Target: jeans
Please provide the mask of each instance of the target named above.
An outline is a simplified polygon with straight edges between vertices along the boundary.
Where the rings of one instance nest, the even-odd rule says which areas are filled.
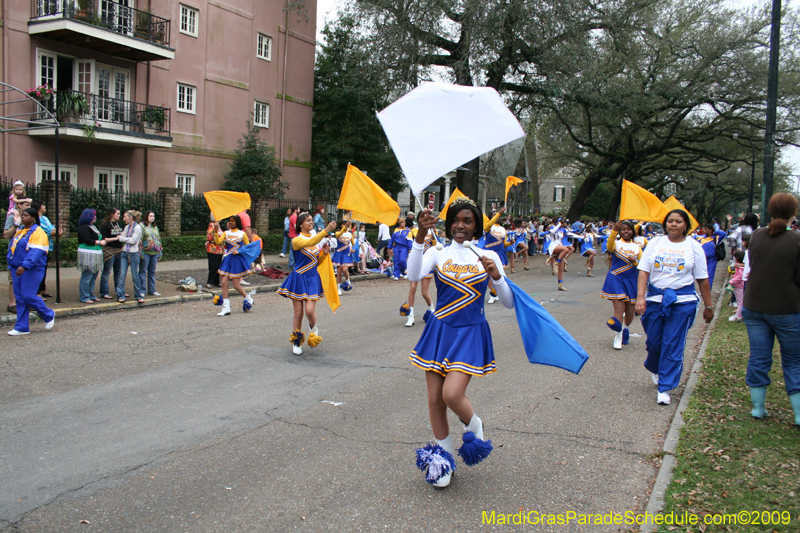
[[[290,271],[293,271],[294,269],[295,260],[295,256],[293,248],[290,247],[290,252],[288,258],[288,267]]]
[[[100,292],[101,296],[105,296],[109,294],[109,277],[113,269],[115,288],[120,275],[121,263],[121,254],[116,254],[104,262],[102,273],[100,279]]]
[[[787,394],[791,395],[800,392],[800,313],[788,314],[772,314],[751,311],[744,308],[742,313],[748,334],[750,346],[750,355],[746,375],[746,384],[751,387],[761,387],[769,385],[771,381],[769,377],[773,359],[772,355],[775,337],[777,337],[780,347],[782,366]],[[738,303],[742,307],[743,301]]]
[[[375,249],[377,254],[382,258],[382,250],[386,248],[391,241],[391,239],[385,239],[387,240],[383,240],[379,241]]]
[[[291,242],[291,241],[288,236],[289,235],[284,235],[283,242],[283,244],[281,252],[282,254],[286,254],[287,250],[289,250]]]
[[[207,252],[208,264],[209,274],[208,272],[207,285],[210,286],[220,286],[220,277],[218,271],[222,261],[223,254],[216,254]]]
[[[140,255],[139,276],[139,283],[141,290],[149,295],[156,293],[156,269],[160,254],[151,255],[145,254]]]
[[[98,276],[99,272],[93,272],[89,269],[82,270],[79,286],[80,302],[87,302],[95,300],[97,298],[94,294],[95,283]]]
[[[117,298],[125,298],[125,283],[128,267],[130,264],[131,276],[134,286],[134,297],[143,299],[144,295],[141,287],[138,269],[139,269],[140,256],[138,252],[121,252],[121,269],[119,278],[116,281]]]

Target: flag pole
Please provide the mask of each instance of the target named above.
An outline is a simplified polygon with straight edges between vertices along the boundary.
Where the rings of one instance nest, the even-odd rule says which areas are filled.
[[[434,240],[435,238],[437,244],[436,245],[437,249],[442,249],[443,245],[439,240],[435,227],[433,228],[433,232]],[[417,203],[420,208],[420,212],[424,210],[425,209],[421,203],[421,202],[417,196],[415,194],[415,199]]]

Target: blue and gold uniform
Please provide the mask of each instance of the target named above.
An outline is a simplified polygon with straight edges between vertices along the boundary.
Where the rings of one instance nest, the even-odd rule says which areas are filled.
[[[611,256],[611,266],[601,290],[601,296],[606,299],[613,300],[622,300],[628,303],[635,304],[637,296],[638,261],[643,253],[640,245],[632,241],[628,242],[617,238],[617,233],[612,231],[608,239],[607,248]]]
[[[499,258],[502,265],[505,266],[509,263],[505,251],[506,246],[508,246],[507,239],[507,232],[503,227],[497,224],[501,213],[497,213],[491,220],[485,220],[483,242],[479,244],[483,249],[496,253]]]
[[[321,279],[317,267],[320,259],[321,249],[318,244],[326,237],[324,231],[314,236],[302,233],[292,240],[292,251],[295,261],[295,268],[282,284],[277,293],[285,297],[295,300],[320,300],[324,295]]]
[[[334,267],[343,266],[352,266],[353,262],[352,257],[353,243],[352,245],[353,235],[346,226],[339,230],[335,235],[337,242],[336,249],[332,255],[332,263]]]
[[[392,235],[390,243],[387,247],[393,251],[393,278],[398,279],[406,273],[408,256],[411,248],[411,229],[404,227],[397,227]]]
[[[38,289],[45,275],[49,245],[49,240],[47,235],[36,223],[29,228],[20,228],[9,243],[7,255],[7,262],[11,277],[14,293],[16,297],[17,320],[13,330],[23,333],[29,332],[29,314],[32,309],[47,323],[51,322],[54,318],[54,311],[48,308],[42,299],[38,295]],[[22,276],[18,276],[16,270],[22,266],[25,270]]]
[[[220,245],[224,244],[225,250],[221,264],[218,273],[231,278],[240,278],[250,274],[254,271],[250,268],[254,255],[251,253],[244,253],[254,251],[257,247],[260,254],[260,244],[254,242],[252,247],[245,249],[250,243],[248,238],[244,231],[240,230],[232,231],[228,230],[215,236],[215,240],[216,244]]]

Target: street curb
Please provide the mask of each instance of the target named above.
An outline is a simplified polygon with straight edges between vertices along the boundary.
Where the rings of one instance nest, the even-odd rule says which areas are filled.
[[[676,463],[675,451],[679,442],[680,430],[685,424],[682,414],[686,409],[696,387],[710,337],[715,328],[725,294],[723,288],[718,299],[713,318],[705,332],[701,346],[692,368],[679,404],[665,439],[663,449],[662,462],[645,511],[646,516],[654,516],[663,510],[665,492],[672,479],[673,473]],[[648,533],[657,530],[656,524],[644,522],[638,530],[643,533]],[[722,288],[727,282],[727,275],[723,281]]]
[[[55,316],[59,318],[104,312],[119,311],[144,307],[210,299],[219,291],[205,291],[198,293],[185,293],[171,296],[146,299],[141,305],[134,300],[123,303],[118,302],[102,303],[79,307],[55,309]],[[275,292],[280,287],[280,283],[253,287],[247,290],[255,289],[257,293]],[[386,274],[369,274],[350,279],[352,282],[376,279],[386,279]],[[12,314],[0,315],[0,325],[12,325],[16,323],[16,315]],[[41,320],[34,313],[30,320]]]

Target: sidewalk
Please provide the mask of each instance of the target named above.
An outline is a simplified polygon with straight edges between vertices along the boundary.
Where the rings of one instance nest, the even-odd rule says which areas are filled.
[[[60,303],[56,304],[56,268],[48,268],[46,280],[47,290],[54,298],[47,298],[47,305],[56,311],[56,317],[61,318],[76,315],[119,310],[138,307],[212,298],[214,294],[220,294],[220,288],[207,288],[208,266],[206,259],[158,262],[156,273],[156,290],[162,296],[146,296],[143,304],[138,304],[133,294],[133,286],[129,270],[126,277],[125,286],[126,292],[131,295],[124,304],[117,302],[113,280],[109,280],[110,298],[91,304],[80,303],[79,294],[80,273],[76,267],[60,268]],[[284,278],[277,280],[255,273],[246,277],[246,281],[252,285],[244,287],[249,291],[255,288],[257,292],[277,291]],[[289,274],[288,259],[276,255],[265,255],[265,270],[271,267]],[[3,292],[0,298],[0,325],[13,325],[16,321],[16,315],[6,312],[7,296]],[[178,281],[191,276],[202,289],[196,293],[177,291]],[[386,278],[384,274],[369,274],[367,275],[353,275],[352,281]],[[0,286],[7,287],[10,280],[8,269],[0,272]],[[99,286],[99,274],[95,286],[95,295],[100,299]],[[230,290],[233,297],[238,297],[231,285]],[[34,313],[30,319],[38,320]]]

